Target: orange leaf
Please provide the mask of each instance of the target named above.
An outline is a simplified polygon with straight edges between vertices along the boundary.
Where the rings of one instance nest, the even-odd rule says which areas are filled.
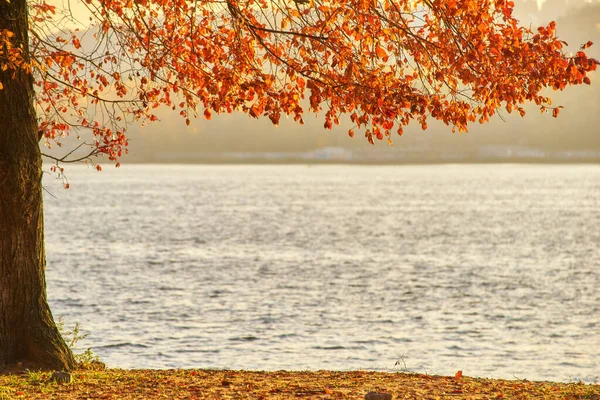
[[[462,370],[460,370],[455,374],[454,379],[458,381],[459,380],[461,379],[462,375],[463,375]]]
[[[304,88],[306,84],[305,80],[301,77],[299,77],[296,82],[297,82],[298,87],[302,89],[304,89]]]
[[[376,52],[377,56],[383,60],[386,63],[389,57],[387,53],[383,48],[378,45],[376,47]]]

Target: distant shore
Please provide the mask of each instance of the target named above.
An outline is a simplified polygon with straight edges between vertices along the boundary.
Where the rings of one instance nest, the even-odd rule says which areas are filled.
[[[282,371],[270,372],[223,370],[131,370],[108,369],[99,371],[82,370],[72,372],[72,383],[57,383],[51,380],[51,373],[24,371],[20,374],[0,376],[0,399],[80,399],[85,398],[126,399],[276,399],[364,399],[368,392],[389,393],[393,399],[419,399],[440,398],[463,399],[495,399],[499,398],[514,399],[600,399],[600,386],[580,383],[534,382],[524,380],[505,380],[467,377],[458,372],[456,376],[447,377],[399,372],[392,373],[363,371],[337,372],[333,371]]]
[[[172,164],[195,165],[229,165],[240,164],[263,165],[360,165],[372,166],[381,165],[387,166],[420,165],[473,164],[473,165],[498,164],[531,164],[548,165],[552,164],[561,165],[591,165],[600,164],[600,158],[580,159],[522,158],[518,158],[491,160],[474,159],[442,160],[406,160],[402,161],[381,159],[365,160],[324,160],[302,159],[272,159],[250,158],[220,158],[210,159],[162,158],[143,160],[136,160],[130,161],[125,158],[120,164],[127,165],[159,164],[164,165]],[[99,160],[98,163],[105,163],[105,160]]]

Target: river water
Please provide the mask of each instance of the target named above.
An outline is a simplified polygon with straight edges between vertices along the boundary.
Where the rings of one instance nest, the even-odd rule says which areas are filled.
[[[80,343],[82,348],[90,347],[109,367],[154,368],[310,369],[407,371],[453,375],[458,369],[471,376],[593,382],[600,381],[600,165],[445,165],[425,166],[229,165],[127,165],[99,173],[82,166],[71,166],[66,171],[72,189],[62,190],[51,175],[45,176],[45,202],[48,296],[55,316],[63,318],[68,326],[78,321],[89,337]]]

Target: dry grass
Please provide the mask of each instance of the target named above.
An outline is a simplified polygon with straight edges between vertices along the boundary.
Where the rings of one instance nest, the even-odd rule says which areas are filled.
[[[600,400],[600,385],[487,379],[478,379],[466,377],[445,377],[403,373],[366,372],[362,371],[346,372],[319,371],[315,372],[294,372],[288,371],[266,372],[206,370],[128,370],[110,369],[101,371],[74,371],[72,383],[57,383],[50,380],[50,373],[33,372],[0,376],[0,399],[158,399],[364,399],[365,394],[370,391],[389,392],[396,399],[588,399]]]

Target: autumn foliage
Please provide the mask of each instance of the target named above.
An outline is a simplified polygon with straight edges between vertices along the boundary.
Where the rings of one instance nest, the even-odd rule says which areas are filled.
[[[22,49],[11,47],[11,31],[0,32],[0,58],[3,69],[28,68],[35,76],[40,135],[50,144],[59,143],[65,135],[76,135],[91,148],[90,154],[104,153],[115,162],[127,150],[126,126],[134,121],[149,122],[157,119],[156,108],[169,107],[181,115],[189,125],[191,118],[241,111],[255,118],[266,116],[276,125],[284,113],[302,124],[305,111],[316,113],[324,119],[324,128],[332,128],[346,114],[355,126],[348,133],[362,132],[370,143],[399,134],[413,119],[425,130],[429,119],[439,120],[463,132],[471,122],[484,123],[501,108],[524,115],[523,103],[532,102],[557,117],[559,110],[542,91],[548,87],[559,91],[569,85],[590,84],[589,72],[595,70],[599,61],[587,57],[584,51],[589,42],[571,56],[563,50],[565,43],[555,36],[555,23],[532,30],[519,25],[512,15],[514,2],[506,0],[184,0],[85,0],[90,21],[75,21],[67,9],[60,11],[43,1],[30,2],[30,63],[22,62]]]

